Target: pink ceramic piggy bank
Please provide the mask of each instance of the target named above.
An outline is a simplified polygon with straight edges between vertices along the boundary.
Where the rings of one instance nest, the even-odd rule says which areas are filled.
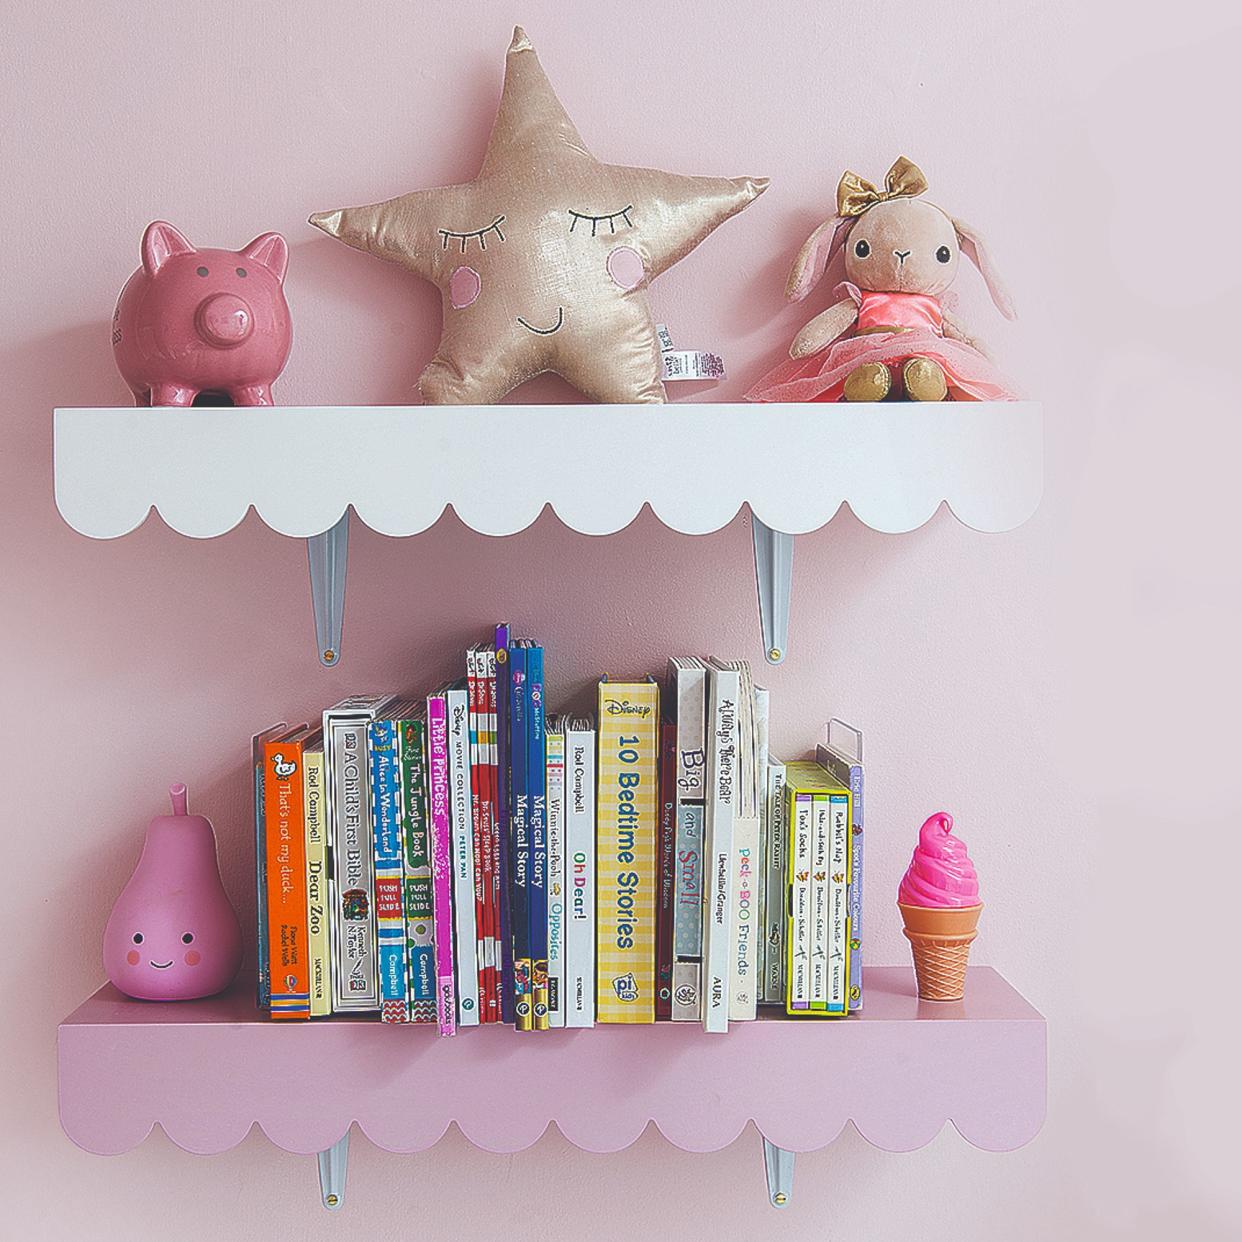
[[[220,880],[213,829],[206,817],[187,814],[186,786],[174,785],[170,790],[174,813],[152,820],[139,863],[113,909],[104,932],[104,964],[109,980],[124,993],[143,1000],[188,1000],[212,995],[229,986],[240,968],[242,948],[241,929]]]
[[[291,320],[282,285],[288,258],[287,244],[278,233],[263,233],[241,250],[195,249],[172,225],[158,221],[148,225],[141,244],[142,265],[125,284],[114,312],[112,338],[117,366],[141,406],[189,406],[201,394],[239,406],[272,405],[271,386],[287,360],[292,340]]]

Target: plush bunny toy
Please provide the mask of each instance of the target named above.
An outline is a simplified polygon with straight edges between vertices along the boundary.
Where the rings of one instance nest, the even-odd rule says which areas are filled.
[[[838,214],[821,224],[802,247],[790,273],[785,295],[799,302],[816,286],[838,251],[844,249],[847,281],[836,289],[840,299],[801,328],[791,347],[790,357],[756,384],[746,396],[756,401],[877,401],[903,393],[917,401],[1014,399],[1012,389],[963,328],[942,305],[941,298],[953,283],[962,253],[979,268],[996,306],[1007,319],[1016,315],[981,239],[968,225],[918,197],[928,187],[922,172],[903,156],[889,170],[883,190],[846,171],[836,191]]]

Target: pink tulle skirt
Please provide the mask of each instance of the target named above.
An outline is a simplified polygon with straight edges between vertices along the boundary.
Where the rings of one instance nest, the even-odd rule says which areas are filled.
[[[861,334],[838,340],[826,350],[806,358],[785,360],[754,385],[746,395],[747,400],[765,402],[804,402],[841,400],[845,380],[858,365],[875,361],[898,368],[915,355],[933,359],[943,368],[952,399],[994,401],[1017,399],[1011,384],[979,351],[961,341],[944,337],[925,327],[902,332]]]

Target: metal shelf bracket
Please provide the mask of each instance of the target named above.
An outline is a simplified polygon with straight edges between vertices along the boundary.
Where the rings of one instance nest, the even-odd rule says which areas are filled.
[[[349,1132],[347,1131],[335,1144],[317,1154],[318,1168],[322,1201],[325,1208],[332,1211],[340,1210],[344,1202],[349,1146]]]
[[[343,627],[349,530],[349,509],[331,529],[307,539],[307,546],[315,630],[321,664],[330,668],[339,662]]]
[[[751,517],[756,578],[762,634],[766,659],[771,665],[783,662],[787,650],[793,559],[793,535],[772,530],[752,513]]]
[[[787,1206],[792,1195],[795,1153],[775,1146],[764,1137],[763,1144],[765,1171],[770,1202],[774,1207],[781,1208]]]

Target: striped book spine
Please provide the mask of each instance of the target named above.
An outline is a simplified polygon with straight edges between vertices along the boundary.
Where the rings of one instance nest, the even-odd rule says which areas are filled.
[[[448,762],[448,729],[445,699],[441,693],[427,699],[428,750],[428,780],[432,857],[434,944],[436,971],[436,1010],[440,1035],[453,1035],[456,1030],[456,994],[454,982],[451,833]]]
[[[403,854],[401,837],[399,747],[398,722],[390,719],[372,721],[369,727],[369,744],[374,875],[381,1015],[385,1023],[408,1022],[403,879]]]
[[[409,1021],[417,1023],[430,1023],[436,1021],[436,997],[433,925],[434,916],[426,780],[425,721],[418,717],[400,722],[402,791],[402,820],[404,855],[403,877],[407,970],[407,1000]]]

